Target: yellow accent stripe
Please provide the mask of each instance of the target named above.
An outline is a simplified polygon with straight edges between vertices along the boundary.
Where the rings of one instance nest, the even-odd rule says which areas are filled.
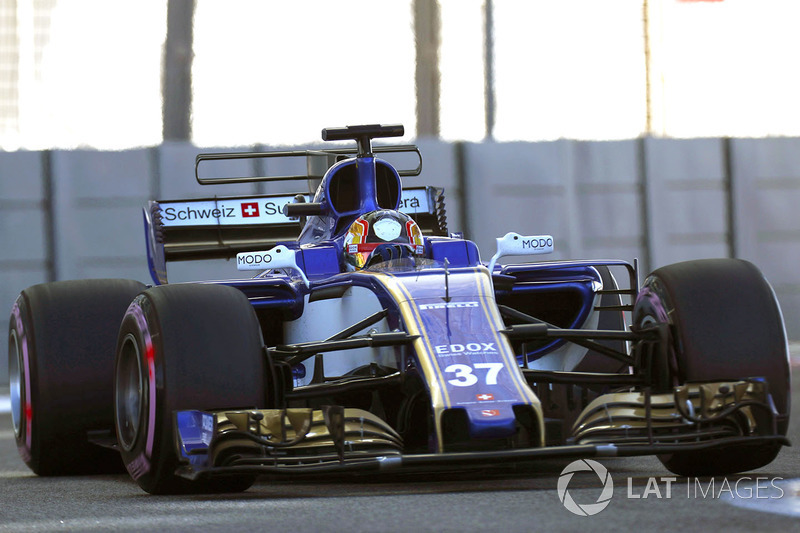
[[[521,398],[527,398],[529,402],[536,403],[540,401],[528,386],[519,368],[519,364],[516,359],[505,338],[501,338],[500,329],[504,328],[504,324],[498,312],[491,312],[488,302],[494,302],[493,287],[489,284],[488,271],[482,273],[477,268],[476,271],[479,275],[475,277],[482,308],[490,325],[492,325],[492,332],[495,340],[512,375],[512,380],[514,383],[518,393]],[[515,373],[512,368],[517,370]]]
[[[393,297],[397,303],[409,334],[419,336],[414,345],[418,359],[422,366],[422,370],[426,377],[433,376],[436,380],[428,383],[433,412],[434,426],[438,452],[443,452],[443,433],[441,423],[441,415],[443,411],[451,406],[448,390],[445,385],[444,378],[437,363],[427,335],[421,330],[423,323],[413,300],[407,290],[399,280],[391,274],[370,273],[380,281]]]
[[[512,350],[502,350],[504,354],[510,354],[513,366],[518,371],[513,373],[514,381],[521,393],[523,397],[527,398],[536,415],[539,438],[539,446],[544,448],[546,441],[544,418],[541,402],[536,394],[528,385],[521,370]],[[495,301],[494,296],[494,288],[490,282],[491,275],[486,267],[477,267],[478,272],[482,274],[478,276],[478,286],[479,294],[486,294],[486,301]],[[499,346],[505,346],[510,347],[506,338],[500,339],[499,329],[504,328],[504,323],[497,309],[496,305],[491,307],[492,312],[489,311],[489,305],[483,307],[491,323],[495,323],[495,337]]]
[[[434,422],[438,451],[442,453],[443,439],[440,414],[451,405],[449,395],[444,378],[429,340],[422,330],[424,326],[419,310],[405,285],[391,273],[361,272],[375,277],[393,297],[397,303],[409,334],[420,336],[413,344],[425,376],[434,376],[436,381],[429,384],[434,417]],[[490,304],[494,302],[493,288],[489,282],[488,273],[485,267],[475,267],[479,304],[493,330],[493,337],[512,375],[512,380],[520,397],[529,401],[536,414],[540,439],[539,446],[545,446],[544,421],[540,401],[534,392],[528,387],[517,361],[505,338],[501,338],[499,331],[505,326],[499,314]]]
[[[442,373],[433,355],[434,351],[428,337],[422,330],[423,322],[410,294],[400,281],[393,275],[388,273],[372,274],[381,282],[395,299],[408,329],[408,334],[420,336],[414,343],[417,349],[417,356],[423,366],[423,370],[426,375],[435,377],[436,383],[429,383],[432,403],[435,410],[440,411],[450,407],[451,403]]]

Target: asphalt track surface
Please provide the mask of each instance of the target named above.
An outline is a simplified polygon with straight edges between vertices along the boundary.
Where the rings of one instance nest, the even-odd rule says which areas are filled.
[[[40,478],[32,474],[18,457],[7,402],[8,389],[0,387],[0,531],[190,531],[308,531],[377,532],[410,531],[517,532],[546,531],[783,531],[796,530],[800,524],[800,448],[784,448],[777,459],[762,470],[741,475],[696,480],[677,477],[674,482],[661,479],[674,477],[653,457],[601,460],[614,482],[613,496],[604,510],[592,516],[578,516],[568,511],[557,496],[558,477],[571,460],[541,462],[528,471],[489,471],[434,476],[430,475],[387,479],[341,479],[322,482],[285,482],[261,481],[243,494],[203,496],[150,496],[139,489],[126,475],[82,477]],[[568,490],[575,503],[592,505],[601,497],[602,483],[594,472],[579,472],[569,481]],[[800,443],[800,362],[795,354],[793,378],[793,417],[788,436],[795,443]]]

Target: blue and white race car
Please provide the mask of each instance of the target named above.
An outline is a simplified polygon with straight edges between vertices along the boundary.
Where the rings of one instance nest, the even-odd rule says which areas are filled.
[[[38,475],[83,474],[124,468],[149,493],[242,491],[263,474],[276,478],[341,473],[373,473],[482,467],[555,458],[656,455],[670,471],[683,475],[717,475],[759,468],[771,462],[787,442],[790,396],[787,340],[780,310],[771,287],[753,264],[735,259],[699,260],[658,268],[639,287],[637,267],[623,261],[546,261],[500,264],[501,257],[547,254],[555,248],[553,236],[510,233],[497,239],[497,247],[485,262],[474,243],[447,231],[443,191],[435,187],[402,188],[401,176],[420,174],[422,159],[416,146],[373,146],[372,139],[404,135],[402,126],[370,125],[323,129],[322,140],[356,140],[356,147],[304,151],[199,155],[195,175],[202,184],[260,180],[300,181],[311,186],[296,193],[151,202],[144,212],[152,287],[130,280],[76,280],[37,285],[23,290],[12,309],[9,331],[9,361],[13,425],[21,458]],[[307,172],[299,176],[203,177],[203,169],[243,157],[305,160]],[[227,281],[168,284],[169,261],[230,258],[243,275]],[[412,157],[411,169],[398,169],[380,156]]]

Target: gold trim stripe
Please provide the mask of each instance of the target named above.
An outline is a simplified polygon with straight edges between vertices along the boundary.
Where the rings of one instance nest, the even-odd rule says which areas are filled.
[[[414,304],[412,296],[398,279],[391,274],[385,273],[380,274],[374,273],[373,275],[381,282],[395,299],[407,328],[415,330],[407,332],[412,335],[419,335],[419,338],[413,343],[423,349],[417,349],[417,354],[426,374],[436,378],[436,388],[431,390],[432,400],[435,409],[442,410],[452,406],[444,379],[434,355],[434,351],[429,339],[424,333],[423,322],[418,309]]]
[[[492,333],[496,343],[509,369],[512,373],[512,378],[518,393],[521,398],[525,398],[532,403],[539,403],[539,400],[527,384],[519,368],[519,364],[510,347],[506,338],[499,333],[499,330],[505,328],[502,319],[496,311],[492,312],[488,303],[494,302],[493,289],[489,283],[488,270],[476,268],[476,283],[481,303],[481,307],[490,325],[492,325]],[[516,372],[511,371],[511,368],[515,368]]]

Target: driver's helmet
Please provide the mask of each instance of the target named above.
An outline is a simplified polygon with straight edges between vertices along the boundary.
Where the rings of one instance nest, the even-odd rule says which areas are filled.
[[[344,254],[347,262],[357,269],[363,268],[377,248],[394,250],[393,257],[420,256],[424,254],[424,244],[422,232],[417,224],[410,216],[395,210],[378,210],[364,214],[352,223],[345,236],[344,245]]]

